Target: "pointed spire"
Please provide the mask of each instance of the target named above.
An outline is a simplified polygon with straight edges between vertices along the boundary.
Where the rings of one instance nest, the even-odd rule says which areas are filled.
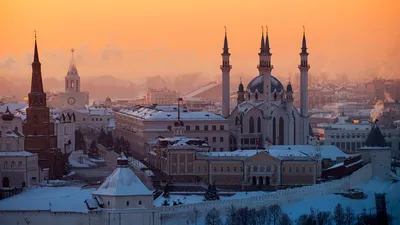
[[[75,62],[74,57],[75,48],[74,50],[72,47],[71,52],[71,59],[68,71],[67,76],[70,75],[78,75],[78,73]]]
[[[224,26],[225,30],[224,44],[223,53],[224,54],[229,54],[228,42],[227,35],[227,31],[226,26]]]
[[[303,32],[302,47],[302,53],[307,53],[306,37],[305,34],[305,28],[303,25]]]
[[[268,34],[268,26],[266,26],[266,34],[265,49],[266,53],[271,54],[270,51],[269,37]]]
[[[265,45],[264,34],[264,30],[263,26],[261,26],[262,30],[261,45],[260,49],[260,53],[264,53],[265,51]]]
[[[37,39],[36,30],[34,30],[35,39],[34,54],[34,61],[32,62],[36,62],[39,63],[39,57],[37,45]]]

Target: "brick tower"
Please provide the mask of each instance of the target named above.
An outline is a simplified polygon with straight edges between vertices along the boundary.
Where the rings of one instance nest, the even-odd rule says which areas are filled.
[[[65,158],[60,149],[57,149],[57,137],[55,134],[54,124],[50,119],[50,111],[46,104],[46,93],[44,92],[41,71],[41,62],[40,64],[37,45],[36,34],[35,35],[34,58],[32,65],[32,70],[31,91],[28,95],[29,102],[29,106],[26,110],[26,119],[23,125],[23,133],[25,136],[25,150],[34,153],[38,153],[39,165],[41,169],[48,168],[49,170],[49,179],[55,179],[60,178],[64,172],[64,166]]]

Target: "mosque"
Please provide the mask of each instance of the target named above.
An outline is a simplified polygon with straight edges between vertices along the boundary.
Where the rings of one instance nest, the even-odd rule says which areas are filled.
[[[222,115],[230,121],[230,150],[243,149],[266,148],[270,145],[300,145],[309,144],[312,133],[308,118],[308,71],[311,67],[308,63],[308,56],[305,31],[303,33],[302,42],[302,46],[300,54],[300,64],[297,66],[300,71],[300,109],[293,107],[294,97],[292,86],[289,81],[285,89],[281,82],[271,74],[273,67],[271,59],[272,54],[270,48],[268,30],[264,38],[264,31],[261,38],[261,45],[259,54],[258,75],[248,84],[245,91],[244,85],[240,82],[237,93],[237,106],[230,112],[230,71],[232,67],[229,60],[231,55],[229,51],[227,33],[225,32],[224,44],[222,56],[222,64],[220,67],[222,71]]]

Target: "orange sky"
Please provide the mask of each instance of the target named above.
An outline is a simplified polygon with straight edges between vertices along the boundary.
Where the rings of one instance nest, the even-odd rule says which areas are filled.
[[[261,25],[269,25],[271,50],[273,54],[274,74],[281,78],[287,78],[289,73],[297,73],[298,55],[301,46],[302,25],[306,26],[307,38],[310,55],[311,73],[318,74],[322,71],[337,73],[347,72],[351,75],[358,75],[374,69],[388,61],[389,53],[396,45],[400,53],[400,17],[398,12],[400,2],[395,0],[252,0],[245,1],[237,0],[156,0],[148,1],[116,0],[112,1],[100,0],[70,0],[66,1],[44,0],[15,0],[0,2],[0,75],[14,74],[24,76],[30,76],[30,63],[32,59],[33,41],[33,29],[37,30],[40,55],[43,66],[43,75],[56,77],[60,79],[65,75],[69,64],[70,48],[76,48],[76,59],[81,76],[111,74],[127,79],[140,81],[142,77],[150,75],[169,75],[192,72],[202,72],[211,76],[219,76],[224,26],[227,24],[232,66],[232,74],[257,74],[257,68]]]

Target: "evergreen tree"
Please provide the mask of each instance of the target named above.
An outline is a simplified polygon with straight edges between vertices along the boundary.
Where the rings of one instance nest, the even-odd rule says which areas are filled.
[[[212,186],[211,183],[208,187],[208,189],[205,193],[205,200],[207,201],[214,200],[218,200],[220,199],[218,193],[215,182],[214,183]]]
[[[164,198],[169,198],[170,196],[170,185],[171,184],[167,183],[164,188],[163,195]]]

